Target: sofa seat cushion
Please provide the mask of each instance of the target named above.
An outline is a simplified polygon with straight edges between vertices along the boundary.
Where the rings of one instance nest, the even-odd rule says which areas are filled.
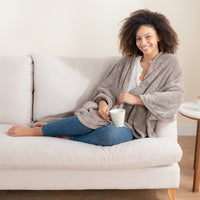
[[[83,169],[87,170],[96,169],[124,169],[143,168],[166,165],[170,165],[179,161],[180,161],[182,154],[181,148],[174,139],[165,137],[159,138],[151,138],[139,139],[113,146],[107,147],[97,146],[79,142],[71,141],[70,140],[52,137],[13,137],[5,135],[7,131],[12,125],[0,125],[0,169],[45,169]]]

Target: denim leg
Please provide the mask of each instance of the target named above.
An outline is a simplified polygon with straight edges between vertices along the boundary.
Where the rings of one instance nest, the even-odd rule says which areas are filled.
[[[111,125],[106,125],[108,126],[101,127],[95,130],[94,130],[88,134],[79,136],[72,136],[68,139],[72,140],[86,143],[104,146],[110,146],[125,142],[130,141],[134,139],[136,139],[133,135],[131,130],[129,128],[125,127],[118,128],[118,127]]]
[[[80,122],[76,116],[72,116],[74,117],[70,117],[55,121],[50,123],[43,126],[42,127],[42,132],[44,136],[65,136],[78,135],[87,134],[94,130],[95,129],[91,129],[85,126]]]

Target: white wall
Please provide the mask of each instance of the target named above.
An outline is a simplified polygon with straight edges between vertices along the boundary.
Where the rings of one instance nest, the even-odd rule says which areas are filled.
[[[200,93],[200,75],[199,52],[200,42],[199,38],[200,34],[200,1],[198,0],[107,0],[0,0],[0,55],[26,55],[32,52],[51,55],[76,56],[107,56],[120,55],[118,49],[118,34],[121,21],[128,16],[130,12],[143,8],[147,8],[153,11],[158,11],[165,14],[178,34],[180,39],[180,47],[178,52],[178,56],[183,66],[184,78],[186,91],[185,100],[194,100]],[[179,123],[195,123],[191,120],[187,120],[179,116]]]

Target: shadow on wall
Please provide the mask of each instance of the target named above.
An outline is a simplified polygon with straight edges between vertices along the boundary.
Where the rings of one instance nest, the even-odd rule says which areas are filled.
[[[76,104],[75,109],[75,110],[81,107],[84,102],[88,101],[89,98],[96,89],[108,72],[115,64],[119,61],[120,57],[106,57],[104,58],[75,58],[74,66],[70,66],[75,70],[75,75],[77,79],[78,84],[76,84],[74,89],[78,91]]]

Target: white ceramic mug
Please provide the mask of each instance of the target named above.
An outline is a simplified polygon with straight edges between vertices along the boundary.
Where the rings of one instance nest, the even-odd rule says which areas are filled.
[[[114,110],[110,110],[111,119],[113,124],[117,127],[123,127],[124,125],[125,114],[125,110],[123,109],[112,109]]]
[[[198,96],[197,99],[197,108],[199,112],[200,110],[200,96]]]

